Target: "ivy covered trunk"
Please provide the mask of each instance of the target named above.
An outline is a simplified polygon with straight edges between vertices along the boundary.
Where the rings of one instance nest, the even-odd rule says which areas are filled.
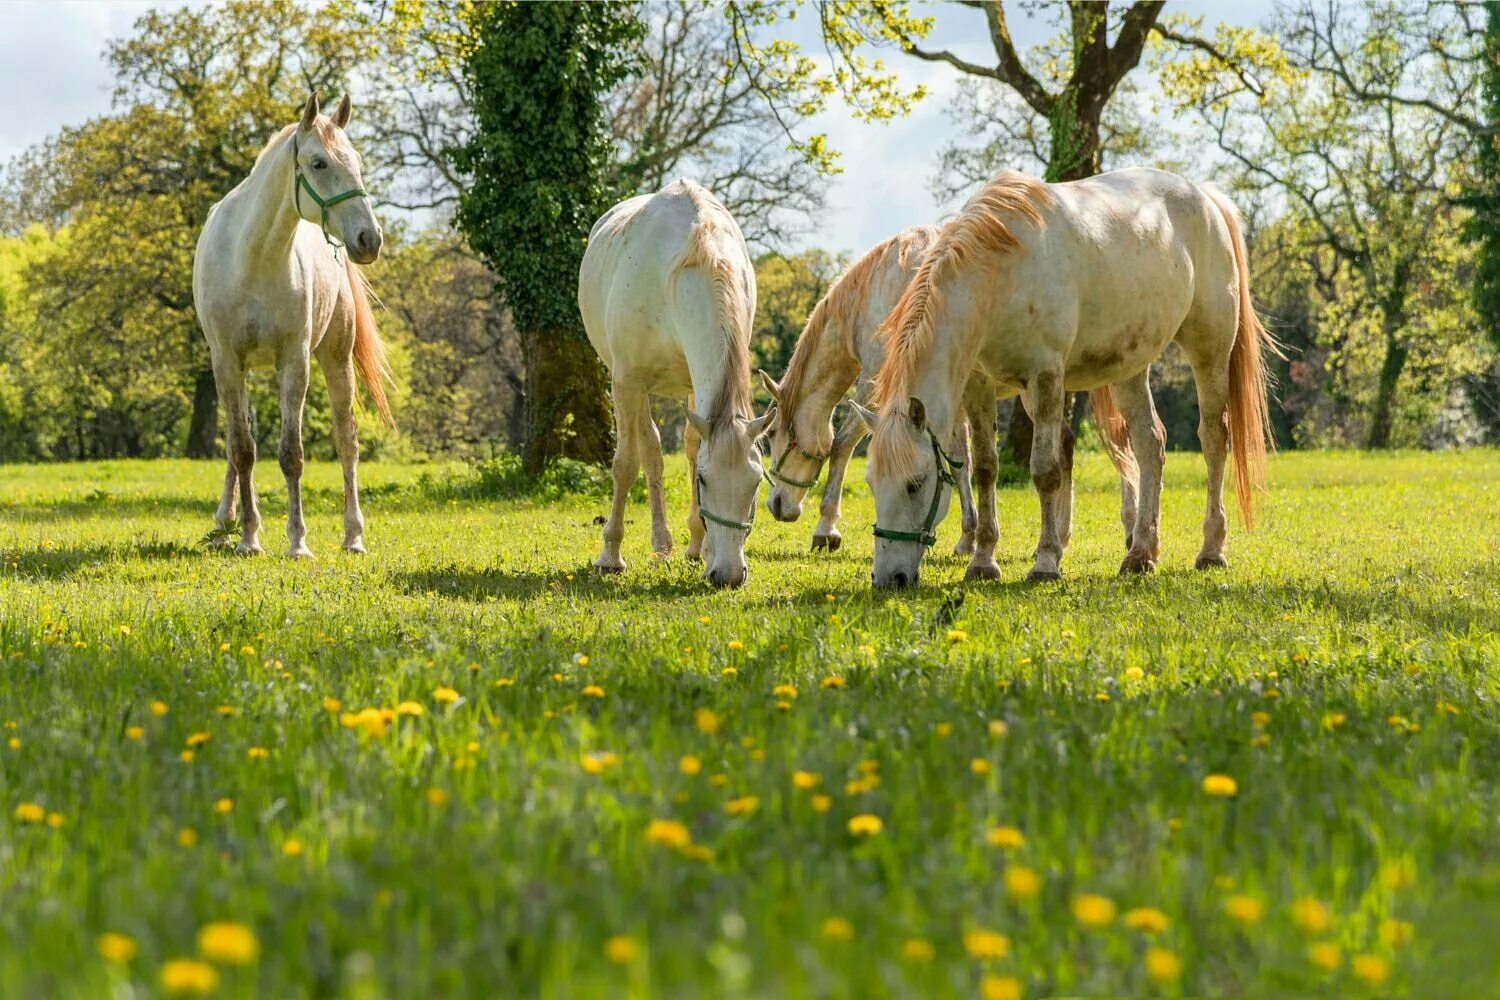
[[[211,369],[202,369],[195,376],[192,410],[185,451],[187,458],[212,458],[218,456],[217,437],[217,419],[218,403],[215,379]]]
[[[526,444],[524,458],[526,471],[537,475],[557,456],[595,462],[609,461],[613,446],[613,420],[610,402],[608,373],[580,327],[552,329],[524,335]]]

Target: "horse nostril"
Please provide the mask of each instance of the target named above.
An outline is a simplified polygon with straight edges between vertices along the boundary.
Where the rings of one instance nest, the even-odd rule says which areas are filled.
[[[770,499],[769,504],[771,513],[777,520],[781,520],[781,513],[782,501],[780,495],[773,495]]]
[[[896,572],[892,578],[894,586],[898,588],[904,588],[910,584],[911,580],[905,572]]]

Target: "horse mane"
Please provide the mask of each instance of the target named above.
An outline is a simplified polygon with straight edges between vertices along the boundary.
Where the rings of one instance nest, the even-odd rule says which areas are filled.
[[[671,268],[670,278],[673,283],[688,268],[701,268],[711,280],[716,324],[724,341],[725,357],[721,367],[710,413],[702,414],[714,430],[729,425],[736,416],[753,416],[753,403],[749,369],[750,322],[743,287],[737,278],[734,260],[722,252],[722,240],[737,241],[732,219],[708,191],[695,184],[688,183],[683,185],[696,210],[697,219],[692,228],[687,247]]]
[[[882,272],[893,255],[898,268],[905,270],[914,252],[920,252],[930,245],[938,232],[935,226],[920,226],[907,229],[877,244],[842,272],[816,304],[800,334],[782,381],[782,397],[779,402],[784,413],[791,414],[797,411],[808,371],[830,327],[843,332],[846,352],[857,356],[857,345],[854,341],[853,330],[862,310],[868,306],[872,282]]]
[[[1011,225],[1018,217],[1040,228],[1044,224],[1038,207],[1052,203],[1045,183],[1009,170],[996,175],[968,201],[957,216],[944,225],[918,271],[883,324],[887,341],[883,362],[874,379],[872,405],[881,414],[871,440],[869,455],[872,466],[898,476],[909,474],[917,456],[910,435],[895,432],[894,411],[906,406],[911,381],[929,356],[943,308],[943,281],[968,263],[992,268],[1004,254],[1021,248]]]
[[[262,162],[272,153],[283,146],[300,126],[300,122],[294,122],[283,127],[276,132],[257,155],[252,170],[259,168]],[[315,120],[314,129],[327,148],[336,139],[336,128],[326,116],[320,115]]]

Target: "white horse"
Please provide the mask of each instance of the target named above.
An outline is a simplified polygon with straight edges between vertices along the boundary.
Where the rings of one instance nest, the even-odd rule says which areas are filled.
[[[660,438],[650,413],[650,395],[688,397],[687,452],[692,480],[689,558],[706,557],[706,578],[716,586],[741,586],[748,573],[743,549],[752,525],[757,490],[762,474],[756,442],[774,416],[774,407],[757,419],[752,412],[749,341],[756,299],[755,272],[741,231],[726,209],[705,188],[681,179],[653,195],[636,196],[613,207],[594,225],[580,270],[579,304],[588,337],[611,373],[617,434],[612,505],[596,567],[610,573],[625,568],[620,553],[627,496],[644,459],[652,522],[652,550],[665,559],[673,550],[663,502]],[[699,462],[700,439],[707,449],[706,460]]]
[[[244,511],[238,553],[260,553],[260,519],[252,477],[256,454],[245,375],[252,366],[274,365],[280,388],[281,433],[279,460],[288,487],[288,532],[290,556],[309,557],[301,500],[302,416],[313,355],[325,372],[332,413],[334,442],[344,470],[344,549],[363,553],[363,520],[357,490],[356,368],[383,419],[392,422],[383,384],[389,377],[384,348],[373,319],[364,278],[358,266],[378,259],[383,235],[362,185],[359,157],[344,132],[352,111],[347,94],[331,117],[320,116],[316,92],[308,100],[300,122],[278,131],[259,155],[250,175],[211,209],[194,257],[194,302],[209,345],[217,389],[226,414],[228,466],[215,523],[221,530],[235,518],[237,498]],[[339,261],[340,246],[349,260]]]
[[[779,521],[797,520],[804,496],[815,484],[825,460],[830,464],[812,549],[839,549],[842,484],[849,460],[867,428],[857,412],[835,434],[830,418],[849,387],[857,383],[855,401],[864,403],[886,352],[883,322],[917,272],[924,256],[940,234],[937,226],[920,226],[907,229],[875,246],[840,275],[812,311],[780,384],[761,372],[765,386],[779,405],[769,471],[773,485],[766,506]],[[983,375],[971,380],[963,398],[967,420],[956,421],[951,446],[958,465],[968,461],[970,427],[976,435],[972,471],[956,476],[962,511],[962,533],[954,548],[955,554],[975,554],[977,532],[979,558],[970,565],[970,576],[989,576],[998,529],[993,493],[999,458],[994,445],[995,392]],[[1122,518],[1128,530],[1134,519],[1134,465],[1122,426],[1106,388],[1094,392],[1094,408],[1110,454],[1122,474]],[[979,482],[984,523],[980,523],[971,492],[971,477]]]
[[[1225,565],[1226,520],[1221,496],[1226,452],[1232,439],[1238,499],[1246,525],[1251,527],[1253,489],[1262,480],[1269,427],[1263,351],[1277,349],[1255,314],[1250,292],[1247,252],[1237,212],[1220,193],[1158,170],[1123,170],[1072,183],[1045,184],[1012,172],[994,177],[946,227],[889,318],[887,356],[876,378],[869,472],[877,509],[874,581],[877,586],[902,586],[916,582],[927,536],[939,517],[939,497],[951,473],[939,442],[949,440],[960,395],[975,369],[990,377],[1005,394],[1019,394],[1035,425],[1030,471],[1041,498],[1042,530],[1029,580],[1057,579],[1066,535],[1064,403],[1066,391],[1110,386],[1124,416],[1140,473],[1139,506],[1121,573],[1154,569],[1159,553],[1158,529],[1164,437],[1147,384],[1150,364],[1175,339],[1194,370],[1200,412],[1199,435],[1207,468],[1207,507],[1197,568]]]

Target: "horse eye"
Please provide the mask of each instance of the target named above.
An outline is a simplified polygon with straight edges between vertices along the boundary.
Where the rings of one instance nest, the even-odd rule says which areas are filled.
[[[314,158],[312,161],[312,167],[317,170],[324,170],[327,166],[326,161],[320,158]]]
[[[909,495],[915,495],[920,491],[925,481],[925,477],[920,477],[908,481],[906,484],[906,490]]]

